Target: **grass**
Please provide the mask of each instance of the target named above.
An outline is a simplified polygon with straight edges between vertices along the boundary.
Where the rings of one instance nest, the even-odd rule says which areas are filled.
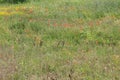
[[[83,0],[48,0],[46,1],[42,0],[42,1],[30,3],[18,4],[2,4],[0,7],[0,65],[0,80],[119,80],[120,70],[119,65],[120,67],[120,51],[119,53],[120,45],[120,12],[119,7],[120,9],[120,0],[113,1],[115,0],[106,1],[108,0],[99,1],[101,0],[94,0],[90,1],[86,0],[82,1]]]

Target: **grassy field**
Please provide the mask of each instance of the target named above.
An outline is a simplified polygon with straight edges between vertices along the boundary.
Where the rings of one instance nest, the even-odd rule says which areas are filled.
[[[43,0],[36,2],[32,2],[21,4],[0,4],[0,80],[120,80],[120,22],[120,0]]]

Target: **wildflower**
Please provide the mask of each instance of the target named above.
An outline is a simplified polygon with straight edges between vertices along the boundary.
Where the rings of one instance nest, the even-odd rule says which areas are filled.
[[[25,29],[25,33],[29,33],[29,30],[27,29]]]
[[[19,7],[16,7],[15,10],[18,11],[19,11]]]
[[[96,21],[96,25],[100,25],[102,23],[99,21],[100,20]]]
[[[7,12],[0,12],[0,15],[5,16],[10,14]]]
[[[28,8],[24,7],[23,6],[22,10],[26,10]]]
[[[91,27],[95,24],[91,21],[88,23],[90,27]]]
[[[30,8],[28,12],[29,14],[33,13],[33,10],[31,9]]]
[[[56,27],[59,25],[56,23],[54,23],[53,26]]]
[[[66,23],[64,23],[63,26],[66,27],[70,27],[70,24]]]

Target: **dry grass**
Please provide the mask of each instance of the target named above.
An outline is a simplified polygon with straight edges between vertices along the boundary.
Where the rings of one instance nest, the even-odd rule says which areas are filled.
[[[11,80],[12,79],[11,76],[12,76],[16,73],[17,69],[17,66],[16,61],[14,57],[14,54],[10,52],[12,51],[7,47],[8,48],[4,48],[0,46],[0,80]]]

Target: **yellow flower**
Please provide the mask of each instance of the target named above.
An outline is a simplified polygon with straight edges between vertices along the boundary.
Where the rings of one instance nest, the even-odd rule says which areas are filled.
[[[1,16],[5,15],[9,15],[9,13],[7,12],[0,12],[0,15],[3,15]]]
[[[19,7],[16,7],[15,10],[18,11],[19,9]]]

